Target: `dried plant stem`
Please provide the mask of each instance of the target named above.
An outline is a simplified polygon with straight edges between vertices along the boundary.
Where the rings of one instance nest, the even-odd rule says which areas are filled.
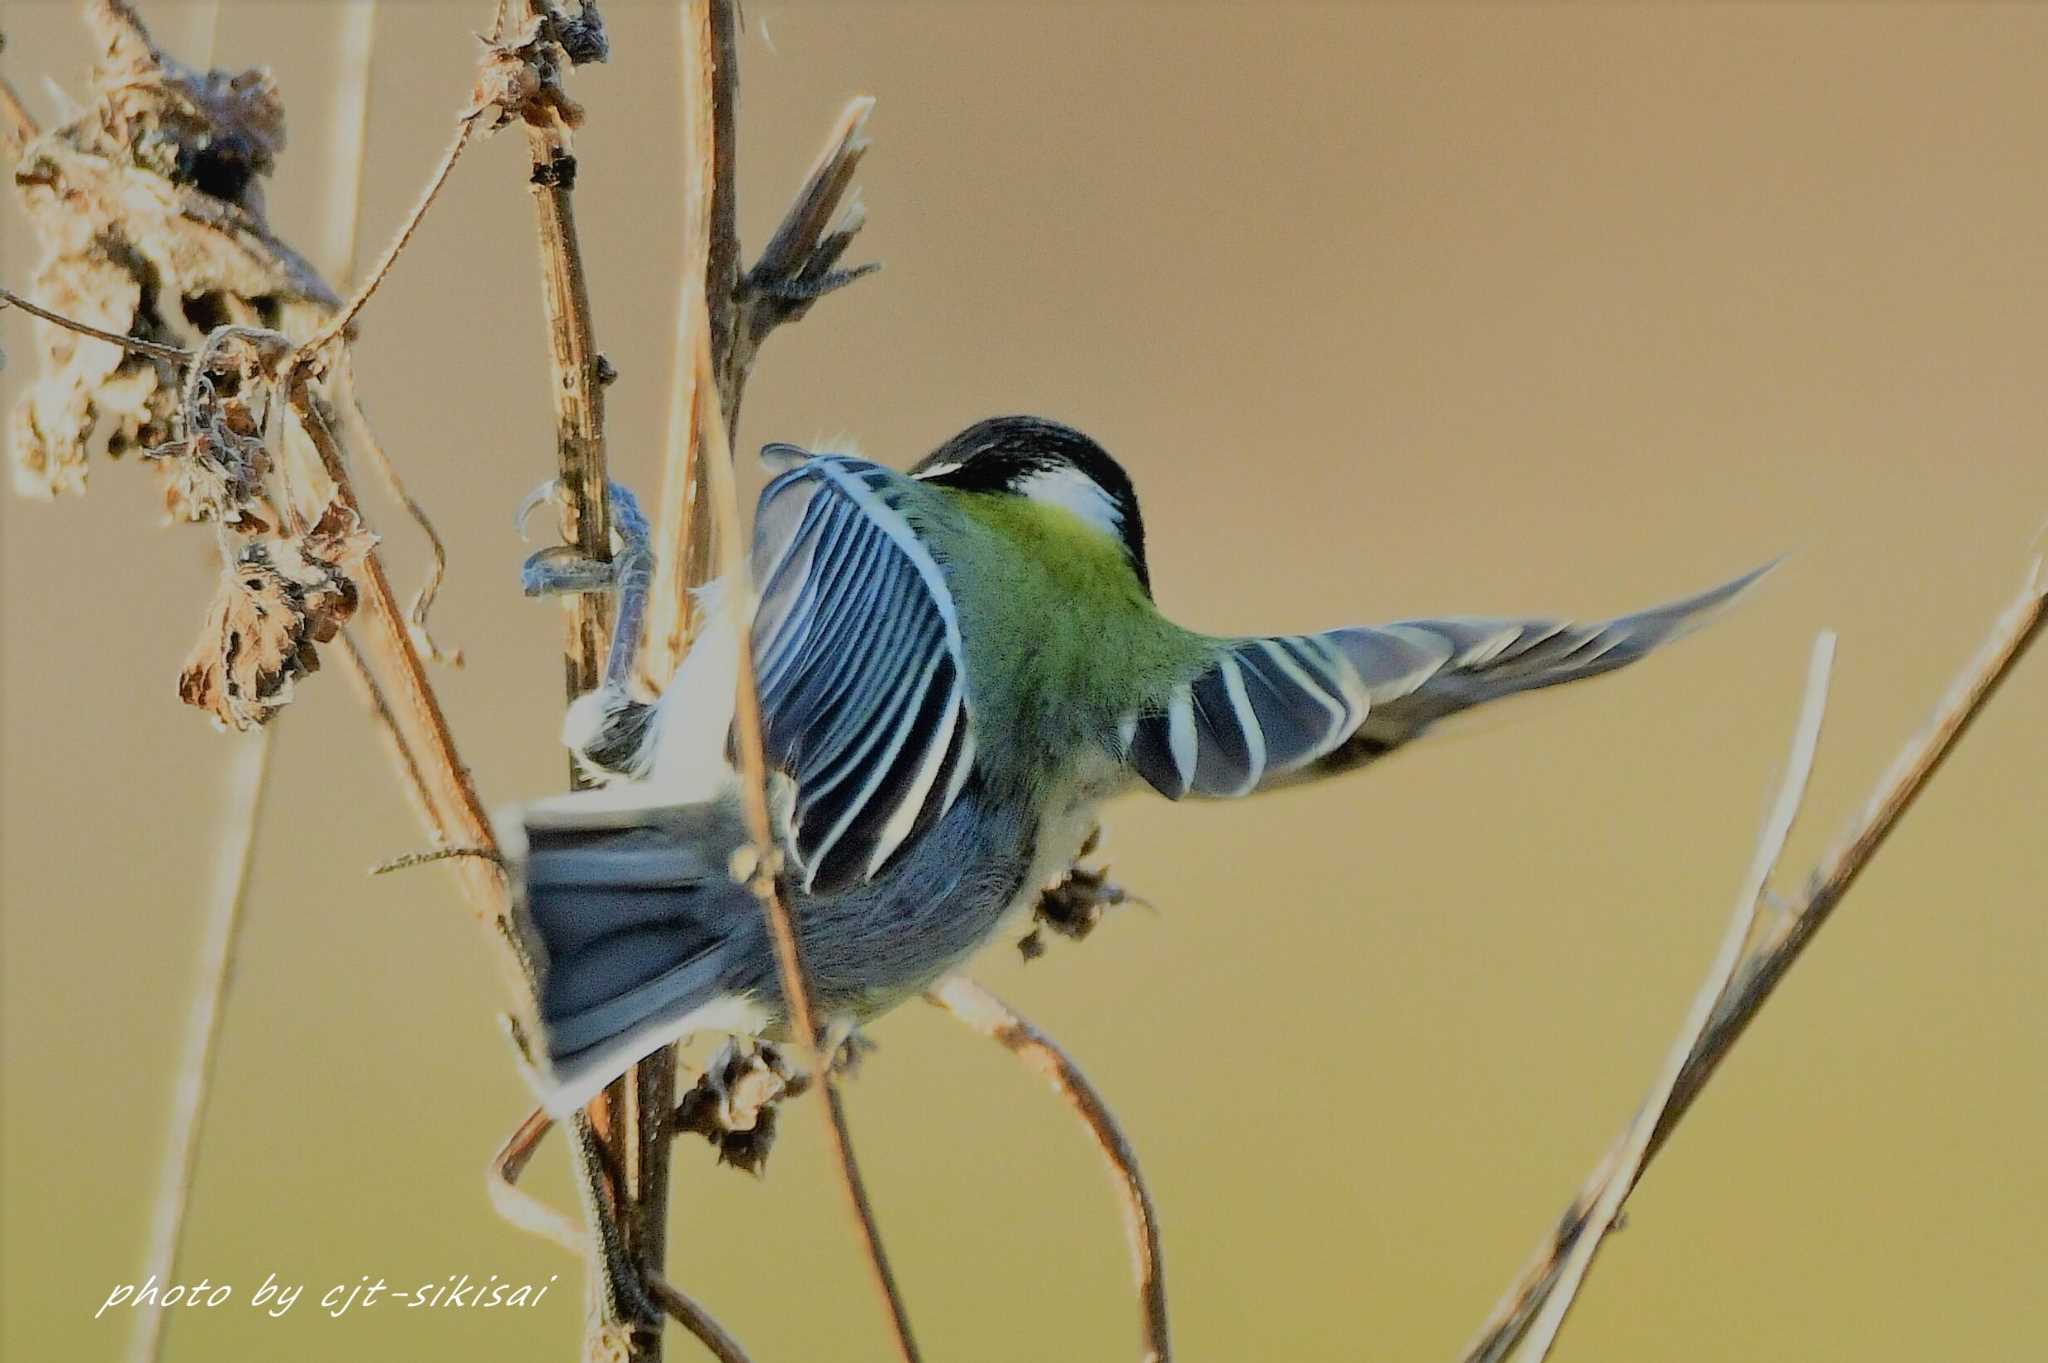
[[[38,134],[37,126],[11,85],[4,78],[0,78],[0,150],[4,150],[9,167],[18,162],[29,144]]]
[[[1097,1143],[1118,1190],[1141,1308],[1142,1360],[1146,1363],[1170,1363],[1171,1356],[1160,1238],[1155,1210],[1133,1150],[1104,1099],[1057,1043],[976,982],[958,975],[950,977],[929,995],[929,1000],[975,1031],[998,1042],[1044,1078],[1068,1102]]]
[[[2048,618],[2048,578],[2037,561],[2022,592],[1997,621],[1983,647],[1952,683],[1927,724],[1902,750],[1846,833],[1822,859],[1794,903],[1770,910],[1721,987],[1714,991],[1703,1023],[1686,1033],[1682,1061],[1615,1148],[1602,1161],[1537,1254],[1498,1303],[1463,1356],[1465,1363],[1498,1363],[1522,1345],[1521,1357],[1536,1360],[1545,1354],[1577,1292],[1595,1248],[1628,1194],[1744,1030],[2028,648],[2038,639]]]
[[[737,88],[731,7],[708,0],[693,0],[680,8],[683,137],[687,159],[683,208],[684,256],[677,307],[663,476],[656,508],[658,542],[668,550],[658,556],[644,663],[650,681],[664,685],[683,655],[694,624],[690,590],[710,578],[715,549],[701,466],[703,402],[697,383],[694,329],[708,327],[715,364],[721,334],[730,347],[732,298],[738,275],[738,246],[734,221],[733,107]]]
[[[433,799],[426,778],[376,677],[350,630],[344,630],[338,639],[350,675],[401,779],[400,784],[421,825],[433,833],[440,823],[433,809]]]
[[[326,324],[299,348],[297,362],[306,363],[348,330],[355,317],[382,283],[436,198],[470,140],[482,110],[472,109],[458,117],[456,131],[418,200],[365,280]]]
[[[663,1310],[685,1327],[721,1363],[751,1363],[739,1344],[705,1309],[658,1274],[649,1273],[647,1285],[650,1293]]]
[[[340,30],[330,59],[337,95],[332,120],[328,178],[328,200],[323,217],[323,233],[316,258],[330,280],[348,280],[354,269],[367,135],[370,78],[373,60],[377,0],[343,0],[338,21]]]
[[[728,443],[736,439],[741,399],[760,346],[776,327],[799,319],[817,299],[873,268],[835,271],[836,262],[864,221],[852,194],[852,179],[868,146],[865,127],[875,101],[864,96],[848,102],[755,267],[742,273],[735,221],[734,117],[738,78],[734,7],[730,0],[694,0],[681,11],[685,143],[689,157],[684,200],[685,254],[663,478],[657,511],[661,542],[673,547],[657,574],[647,652],[647,675],[658,684],[671,674],[693,626],[688,591],[708,578],[713,557],[696,430],[704,415],[690,336],[698,307],[704,310]]]
[[[674,1054],[665,1047],[635,1065],[591,1104],[574,1126],[581,1195],[605,1251],[598,1256],[597,1301],[585,1352],[620,1351],[638,1363],[660,1359],[662,1343],[658,1330],[620,1328],[646,1313],[644,1282],[664,1265],[670,1146],[668,1123],[674,1107]],[[588,559],[610,560],[611,542],[601,363],[594,336],[585,269],[573,209],[576,164],[567,129],[558,119],[525,122],[531,161],[530,185],[535,209],[556,419],[556,482],[562,509],[562,538]],[[606,598],[581,594],[567,601],[568,629],[564,652],[566,697],[572,700],[600,684],[609,642]],[[540,19],[547,9],[539,0],[528,0],[527,14]],[[573,761],[569,768],[572,785],[584,784]],[[609,1180],[601,1178],[600,1164],[613,1172]]]
[[[767,801],[767,778],[761,709],[751,647],[738,648],[739,674],[734,725],[743,807],[757,858],[748,883],[762,906],[774,948],[779,982],[799,1044],[809,1047],[833,1150],[850,1207],[862,1233],[872,1276],[889,1314],[899,1355],[908,1363],[919,1358],[907,1312],[858,1169],[830,1058],[824,1054],[791,913],[778,892],[775,872],[780,859]],[[703,460],[723,562],[723,580],[739,615],[742,639],[748,635],[754,606],[739,516],[735,475],[724,422],[717,410],[708,329],[699,326],[694,337],[698,383],[705,400],[707,419],[699,423]]]
[[[221,838],[182,1055],[178,1068],[171,1116],[152,1219],[144,1270],[160,1283],[174,1282],[220,1041],[222,1017],[244,914],[258,824],[271,763],[273,727],[232,739],[219,822]],[[168,1316],[162,1304],[152,1304],[137,1313],[127,1356],[131,1363],[151,1363],[161,1357]]]
[[[15,307],[46,322],[88,337],[113,344],[129,352],[167,361],[183,367],[193,361],[194,353],[184,349],[110,332],[72,318],[44,309],[25,298],[4,287],[0,287],[0,308]]]
[[[432,560],[426,580],[415,593],[407,609],[407,621],[415,643],[432,661],[454,667],[461,667],[464,659],[460,648],[444,649],[434,640],[428,627],[428,618],[445,576],[448,560],[445,545],[428,513],[412,496],[353,395],[353,376],[349,376],[340,413],[349,434],[351,447],[367,455],[388,495],[400,504],[427,539]]]
[[[1641,1169],[1651,1139],[1689,1057],[1712,1016],[1716,1004],[1733,979],[1754,927],[1762,894],[1780,859],[1805,795],[1820,737],[1835,643],[1833,634],[1824,632],[1815,640],[1801,713],[1782,786],[1761,834],[1722,943],[1658,1076],[1635,1118],[1606,1163],[1607,1175],[1591,1205],[1586,1232],[1579,1237],[1560,1266],[1557,1285],[1541,1305],[1524,1340],[1523,1354],[1532,1363],[1545,1359],[1607,1230],[1611,1228]]]
[[[496,841],[466,765],[461,759],[421,657],[414,647],[376,550],[366,557],[361,585],[370,628],[356,638],[364,654],[380,666],[387,680],[395,680],[396,704],[389,707],[407,730],[406,748],[416,759],[404,776],[416,771],[425,782],[424,804],[435,820],[432,831],[442,844],[497,852]],[[497,929],[493,935],[509,949],[504,955],[515,984],[531,994],[534,970],[510,925],[504,876],[500,867],[482,858],[462,858],[458,864],[477,918]],[[360,517],[361,508],[332,430],[317,405],[303,369],[288,374],[287,400],[297,425],[307,436],[344,506]]]

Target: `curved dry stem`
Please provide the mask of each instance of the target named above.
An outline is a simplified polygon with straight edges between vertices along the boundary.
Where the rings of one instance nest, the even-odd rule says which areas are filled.
[[[232,741],[220,824],[222,838],[182,1056],[179,1066],[144,1269],[159,1282],[174,1282],[219,1047],[222,1019],[244,916],[257,829],[271,765],[274,725]],[[138,1313],[128,1352],[129,1363],[149,1363],[161,1356],[167,1316],[163,1305],[155,1302]]]
[[[1612,1219],[1600,1217],[1602,1193],[1619,1185],[1624,1198],[1790,968],[2015,666],[2040,636],[2048,616],[2048,578],[2037,560],[2019,597],[2003,612],[1980,651],[1953,681],[1928,722],[1897,756],[1848,830],[1824,856],[1795,902],[1776,911],[1740,958],[1725,988],[1718,992],[1704,1026],[1699,1029],[1627,1175],[1617,1178],[1628,1143],[1609,1153],[1463,1353],[1464,1363],[1499,1363],[1526,1340],[1538,1344],[1531,1327],[1567,1281],[1568,1264],[1590,1228],[1602,1234]]]
[[[437,664],[460,668],[465,660],[460,648],[443,649],[431,634],[427,621],[447,571],[448,557],[444,543],[426,510],[413,498],[354,397],[352,387],[340,409],[354,446],[365,453],[389,496],[400,504],[425,536],[430,546],[431,564],[426,579],[416,591],[407,609],[407,622],[416,646]]]
[[[473,109],[458,117],[456,132],[437,165],[420,197],[365,280],[321,330],[300,346],[294,358],[294,365],[305,364],[344,333],[384,280],[435,200],[470,140],[482,110]]]
[[[518,1180],[554,1123],[544,1110],[535,1108],[506,1139],[487,1167],[486,1191],[493,1208],[501,1218],[521,1230],[557,1244],[579,1259],[588,1260],[591,1250],[591,1237],[571,1219],[518,1186]]]
[[[1103,1097],[1056,1042],[975,981],[959,975],[949,977],[926,998],[975,1031],[999,1043],[1047,1080],[1071,1107],[1096,1141],[1118,1191],[1140,1304],[1144,1363],[1169,1363],[1171,1356],[1161,1246],[1155,1209],[1139,1169],[1136,1154]]]
[[[735,1339],[699,1304],[658,1274],[649,1272],[646,1276],[646,1288],[655,1301],[706,1347],[709,1352],[722,1363],[750,1363],[748,1357]]]
[[[1640,1172],[1651,1141],[1691,1053],[1711,1019],[1715,1006],[1734,978],[1753,931],[1763,891],[1782,854],[1804,798],[1820,736],[1835,645],[1834,635],[1823,631],[1814,643],[1804,698],[1784,781],[1760,836],[1722,944],[1659,1075],[1619,1144],[1603,1163],[1604,1177],[1590,1205],[1585,1228],[1560,1265],[1555,1287],[1545,1295],[1524,1338],[1523,1356],[1533,1363],[1546,1358],[1607,1231],[1611,1229]]]

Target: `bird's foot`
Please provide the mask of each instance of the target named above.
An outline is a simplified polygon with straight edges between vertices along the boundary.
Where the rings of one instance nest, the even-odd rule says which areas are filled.
[[[1032,927],[1018,943],[1019,952],[1027,962],[1045,954],[1044,932],[1048,930],[1074,941],[1085,940],[1111,910],[1126,903],[1148,904],[1109,879],[1109,866],[1093,869],[1075,864],[1057,884],[1045,888],[1033,912]],[[1082,855],[1093,849],[1097,840],[1092,836]]]
[[[569,545],[548,546],[528,556],[521,568],[522,589],[527,596],[583,594],[611,590],[629,590],[637,580],[652,575],[651,530],[632,492],[615,481],[609,484],[608,503],[614,533],[619,543],[618,552],[609,560],[596,559]],[[557,494],[558,483],[552,479],[538,487],[521,502],[515,523],[522,536],[534,509]]]

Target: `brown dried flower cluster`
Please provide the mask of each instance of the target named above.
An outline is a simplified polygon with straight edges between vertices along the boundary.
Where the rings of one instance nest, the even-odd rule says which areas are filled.
[[[694,1086],[681,1098],[674,1116],[675,1131],[700,1134],[718,1150],[718,1161],[751,1174],[762,1174],[775,1137],[778,1104],[785,1098],[799,1095],[810,1085],[809,1077],[797,1070],[775,1044],[729,1041],[711,1057]]]
[[[220,587],[178,683],[182,700],[210,711],[221,724],[241,731],[262,724],[291,699],[295,680],[319,668],[315,644],[330,642],[357,608],[358,594],[354,579],[377,539],[337,500],[303,537],[260,535],[242,539],[232,561],[224,566]]]
[[[548,11],[533,15],[507,35],[486,40],[472,106],[490,115],[484,128],[494,132],[516,122],[565,130],[582,126],[584,110],[568,96],[561,80],[566,69],[584,62],[603,61],[607,54],[603,32],[591,6],[589,21]]]
[[[267,72],[194,71],[165,56],[121,0],[95,0],[88,17],[101,52],[93,73],[93,101],[83,114],[31,141],[15,171],[15,185],[44,250],[31,289],[43,307],[109,331],[192,349],[217,326],[233,323],[299,332],[336,307],[338,301],[307,263],[271,233],[264,219],[260,184],[284,143],[282,104]],[[88,452],[97,434],[108,454],[167,446],[177,440],[181,387],[171,365],[41,322],[35,326],[43,373],[12,414],[16,489],[40,498],[84,491]],[[218,503],[213,485],[238,481],[232,469],[187,470],[171,458],[162,462],[173,516],[200,520]]]
[[[312,333],[340,304],[324,282],[265,222],[261,187],[284,144],[284,109],[267,72],[194,71],[165,55],[124,0],[94,0],[87,17],[99,46],[88,109],[27,144],[14,179],[44,252],[32,285],[39,306],[100,328],[196,353],[186,376],[172,359],[142,355],[43,321],[36,325],[42,372],[12,415],[16,489],[36,497],[83,491],[95,439],[112,455],[139,448],[160,472],[170,519],[212,524],[220,538],[224,570],[199,638],[179,678],[180,697],[234,730],[260,725],[291,699],[296,679],[317,669],[316,645],[331,641],[358,604],[355,579],[375,541],[343,501],[331,500],[318,473],[287,470],[278,372],[296,337]]]

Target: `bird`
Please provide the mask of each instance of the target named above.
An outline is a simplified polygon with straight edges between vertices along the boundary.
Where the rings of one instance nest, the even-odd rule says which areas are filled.
[[[538,972],[536,1082],[551,1113],[572,1112],[643,1056],[689,1035],[786,1036],[790,1021],[762,908],[736,871],[749,844],[731,738],[742,633],[754,661],[779,870],[816,1016],[854,1028],[937,985],[1070,870],[1110,799],[1147,789],[1171,801],[1236,798],[1362,769],[1476,705],[1621,669],[1695,628],[1748,590],[1772,564],[1695,595],[1609,620],[1444,617],[1276,636],[1215,637],[1173,624],[1154,604],[1140,504],[1128,473],[1091,437],[1050,419],[1008,415],[972,424],[904,473],[856,455],[771,444],[750,547],[751,604],[716,583],[700,590],[701,632],[668,687],[650,699],[634,683],[637,637],[654,564],[647,526],[628,490],[610,489],[619,551],[605,564],[559,546],[531,555],[522,571],[528,594],[617,591],[614,641],[601,684],[569,706],[562,736],[599,786],[526,803],[496,819],[514,890],[514,920]]]

